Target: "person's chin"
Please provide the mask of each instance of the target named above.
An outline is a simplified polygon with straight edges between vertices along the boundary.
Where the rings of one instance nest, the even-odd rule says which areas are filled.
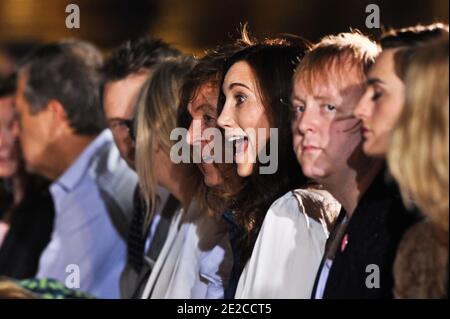
[[[250,176],[253,172],[253,168],[254,164],[252,163],[242,163],[237,165],[237,172],[240,177],[246,177]]]
[[[363,153],[370,157],[383,158],[386,156],[386,151],[381,148],[383,147],[378,147],[369,141],[365,141],[363,145]]]
[[[222,184],[222,180],[221,179],[214,176],[210,176],[206,175],[204,177],[204,182],[207,187],[211,187],[212,188],[220,186]]]
[[[15,174],[17,170],[15,165],[9,164],[0,164],[0,178],[10,178],[15,175]]]
[[[204,176],[204,182],[206,186],[211,187],[215,187],[219,186],[223,183],[223,179],[221,177],[219,172],[216,167],[215,168],[213,164],[210,164],[202,163],[201,168],[201,170]]]
[[[323,170],[318,168],[315,159],[314,161],[310,159],[305,159],[305,157],[302,157],[302,159],[300,162],[303,173],[306,177],[315,180],[319,179],[323,176],[322,172]]]

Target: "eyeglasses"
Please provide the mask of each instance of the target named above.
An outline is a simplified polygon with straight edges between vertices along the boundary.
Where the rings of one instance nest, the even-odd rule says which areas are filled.
[[[127,134],[130,138],[131,140],[135,142],[136,140],[136,136],[134,126],[134,119],[113,119],[115,120],[110,120],[108,123],[111,130],[112,131],[118,134]]]

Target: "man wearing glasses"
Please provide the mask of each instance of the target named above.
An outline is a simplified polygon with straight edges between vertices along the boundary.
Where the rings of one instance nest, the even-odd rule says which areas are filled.
[[[167,58],[177,56],[180,52],[162,41],[149,38],[141,38],[135,41],[129,41],[117,48],[105,62],[103,69],[104,82],[103,87],[103,106],[109,127],[113,134],[115,142],[122,156],[130,167],[134,170],[134,162],[135,144],[130,135],[132,127],[135,110],[135,104],[138,98],[140,90],[156,64]]]
[[[168,58],[180,55],[179,51],[162,41],[149,38],[141,38],[134,41],[129,41],[117,48],[105,62],[102,69],[103,77],[103,106],[108,125],[113,134],[115,142],[122,157],[131,169],[135,170],[135,136],[133,119],[135,114],[135,105],[142,87],[150,75],[153,68],[159,63]],[[149,229],[143,229],[146,206],[140,196],[138,184],[135,189],[133,214],[127,238],[127,264],[121,276],[121,298],[134,298],[140,296],[140,291],[151,271],[153,265],[165,240],[170,219],[168,216],[159,214],[172,202],[168,199],[168,192],[162,188],[157,189],[159,203],[157,211]]]

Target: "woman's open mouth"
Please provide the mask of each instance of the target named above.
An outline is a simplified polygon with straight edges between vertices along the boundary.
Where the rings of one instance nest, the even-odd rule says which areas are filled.
[[[242,160],[240,161],[245,160],[244,156],[248,148],[248,137],[243,135],[236,135],[228,138],[228,142],[233,143],[233,148],[234,160],[237,161]]]

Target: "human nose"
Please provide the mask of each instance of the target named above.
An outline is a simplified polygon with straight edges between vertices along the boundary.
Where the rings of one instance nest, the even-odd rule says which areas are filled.
[[[297,131],[303,135],[310,131],[312,132],[315,131],[319,121],[318,115],[314,107],[305,107],[302,113],[297,117],[296,127]]]
[[[202,138],[201,139],[202,129],[202,125],[201,120],[197,119],[194,119],[191,123],[188,130],[186,138],[188,144],[191,145],[201,142]]]
[[[232,128],[236,126],[235,117],[234,111],[232,110],[232,106],[225,102],[225,104],[222,110],[217,119],[217,122],[218,126],[224,129],[228,128]]]
[[[354,110],[353,115],[357,118],[361,120],[365,120],[371,116],[370,97],[369,99],[370,94],[369,90],[366,90],[366,91],[360,99],[357,105]]]

